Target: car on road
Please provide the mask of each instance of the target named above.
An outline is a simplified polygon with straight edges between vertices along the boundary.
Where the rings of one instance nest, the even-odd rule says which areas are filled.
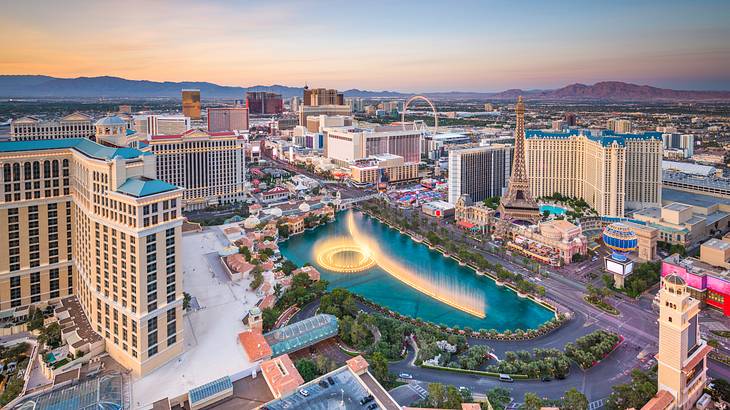
[[[549,376],[543,376],[541,379],[542,382],[548,382],[552,381],[552,378]]]
[[[405,379],[411,379],[414,377],[411,374],[407,373],[400,373],[399,376],[400,378]]]
[[[371,395],[369,395],[364,397],[360,400],[360,404],[363,405],[364,405],[374,400],[374,397]]]
[[[499,379],[501,382],[505,382],[510,383],[514,382],[513,378],[509,375],[505,374],[501,374],[499,375]]]

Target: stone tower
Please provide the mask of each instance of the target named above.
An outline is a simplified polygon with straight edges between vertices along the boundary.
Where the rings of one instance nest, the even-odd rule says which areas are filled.
[[[261,309],[257,307],[254,307],[250,309],[248,317],[248,325],[251,330],[257,330],[261,333],[263,326],[262,312]]]
[[[700,302],[692,298],[686,288],[685,281],[679,276],[672,274],[663,279],[662,288],[659,292],[660,313],[659,318],[659,349],[656,357],[658,364],[658,396],[664,391],[672,395],[674,401],[671,408],[676,409],[688,409],[692,408],[701,395],[706,382],[706,357],[711,349],[704,340],[700,338],[698,314],[700,310]]]

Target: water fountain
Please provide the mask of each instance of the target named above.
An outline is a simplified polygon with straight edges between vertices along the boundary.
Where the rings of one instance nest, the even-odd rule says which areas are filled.
[[[440,302],[479,318],[485,318],[486,305],[483,292],[462,285],[447,274],[439,273],[429,273],[429,269],[419,268],[417,262],[411,261],[408,266],[402,263],[382,249],[377,241],[358,229],[352,213],[346,215],[348,231],[351,237],[339,237],[326,239],[317,243],[313,248],[314,255],[319,265],[331,271],[343,273],[353,273],[367,270],[376,264],[390,275],[410,287]]]

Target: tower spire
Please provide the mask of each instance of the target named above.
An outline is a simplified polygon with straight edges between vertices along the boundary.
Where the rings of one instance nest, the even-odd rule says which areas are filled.
[[[515,141],[514,156],[512,164],[512,173],[508,183],[507,192],[502,196],[498,210],[500,213],[500,219],[507,222],[515,220],[522,220],[537,224],[540,218],[539,208],[531,193],[525,165],[525,129],[524,120],[525,108],[522,97],[523,96],[519,96],[515,107],[516,115]]]

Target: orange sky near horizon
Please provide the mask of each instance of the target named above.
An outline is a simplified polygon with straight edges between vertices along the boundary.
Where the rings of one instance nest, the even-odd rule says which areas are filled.
[[[390,5],[385,13],[373,2],[369,7],[359,4],[286,0],[278,2],[253,1],[108,1],[86,2],[75,0],[59,2],[1,0],[4,12],[0,18],[1,53],[0,74],[42,74],[63,77],[107,75],[157,81],[208,81],[223,85],[245,86],[278,84],[300,86],[306,83],[336,88],[387,89],[403,91],[442,91],[451,90],[496,91],[509,88],[553,88],[576,82],[615,80],[677,88],[730,89],[730,29],[723,18],[730,17],[725,4],[708,0],[702,16],[682,16],[678,10],[664,16],[666,9],[621,10],[620,0],[592,25],[554,24],[542,12],[555,13],[576,20],[582,15],[565,2],[552,3],[552,9],[537,1],[533,8],[536,16],[520,16],[521,10],[495,3],[467,2],[472,9],[462,10],[435,2],[425,9],[413,3]],[[516,30],[510,23],[510,16],[529,29]],[[656,24],[641,19],[644,12],[655,16]],[[611,25],[611,30],[601,29],[601,23]]]

